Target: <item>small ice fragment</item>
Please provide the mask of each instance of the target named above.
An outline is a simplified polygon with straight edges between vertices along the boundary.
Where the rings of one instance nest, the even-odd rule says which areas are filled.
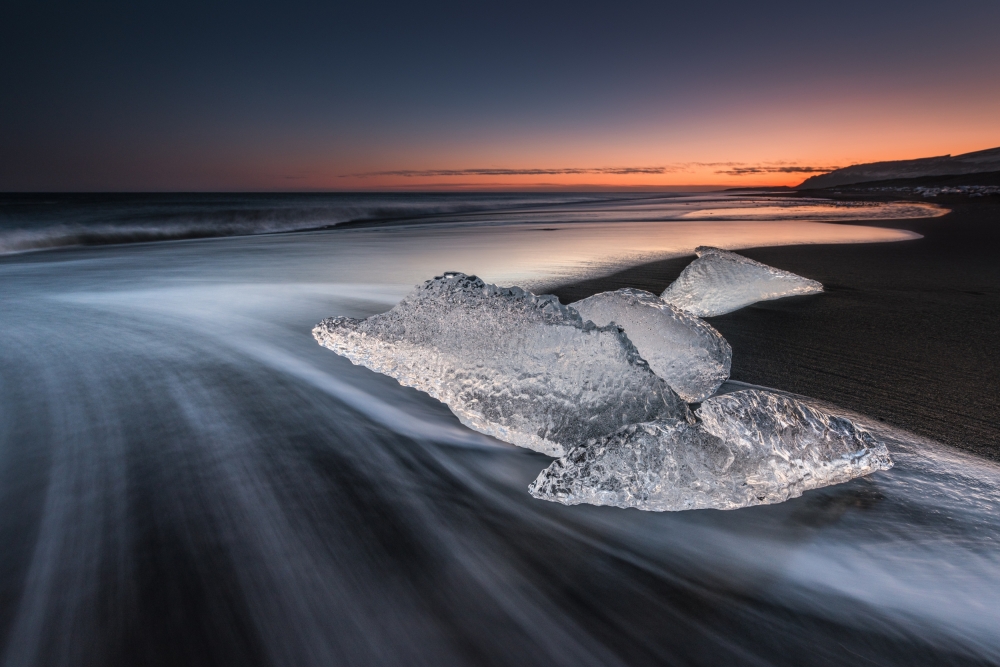
[[[732,252],[702,245],[696,249],[698,258],[686,267],[679,276],[660,296],[663,300],[698,317],[708,317],[725,314],[759,301],[770,300],[788,296],[818,293],[824,291],[821,283],[755,261]]]
[[[575,448],[541,472],[528,490],[534,497],[570,505],[585,503],[658,511],[673,511],[708,508],[729,509],[781,502],[801,495],[804,491],[831,485],[893,467],[885,445],[845,418],[828,414],[789,397],[757,390],[746,390],[707,399],[697,412],[703,423],[692,425],[675,419],[628,426],[611,435]]]
[[[328,318],[315,327],[312,333],[319,343],[358,364],[393,377],[405,386],[415,387],[444,402],[469,427],[508,442],[559,457],[572,445],[615,432],[628,424],[663,418],[689,418],[688,406],[649,367],[618,327],[598,327],[582,320],[576,311],[560,304],[554,296],[537,296],[518,288],[501,288],[460,273],[449,273],[420,285],[390,311],[364,319]]]
[[[651,293],[639,289],[626,288],[611,292],[604,292],[571,304],[585,320],[590,320],[600,327],[613,322],[621,327],[654,372],[687,402],[698,402],[713,394],[729,377],[732,354],[731,347],[718,331],[702,320],[679,309]]]

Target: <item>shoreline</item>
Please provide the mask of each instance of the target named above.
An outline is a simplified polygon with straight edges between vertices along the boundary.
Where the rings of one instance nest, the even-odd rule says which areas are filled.
[[[411,201],[412,209],[390,215],[373,201],[365,203],[375,215],[368,217],[356,211],[351,214],[359,217],[281,228],[255,228],[255,213],[266,212],[276,215],[283,212],[267,199],[276,196],[258,193],[263,206],[271,205],[271,209],[241,209],[243,217],[234,221],[229,219],[234,211],[218,208],[219,202],[237,196],[223,193],[200,193],[190,204],[205,207],[191,214],[190,224],[178,225],[176,212],[155,210],[152,216],[139,216],[140,222],[125,221],[120,212],[104,221],[97,220],[93,211],[77,220],[81,210],[68,210],[64,221],[57,224],[43,223],[36,226],[5,226],[9,221],[0,215],[0,260],[30,254],[118,246],[139,246],[148,244],[234,238],[280,236],[342,230],[395,228],[476,216],[486,217],[552,210],[553,202],[509,202],[502,206],[487,206],[470,202],[453,209],[418,212],[419,202]],[[145,204],[155,209],[159,200],[167,195],[109,194],[82,197],[60,194],[50,196],[60,205],[74,204],[72,199],[81,199],[84,205],[105,198],[130,201],[132,206],[144,205],[143,197],[151,198]],[[598,193],[584,199],[579,197],[561,202],[558,207],[592,204],[632,203],[647,200],[676,199],[683,193],[659,193],[655,196],[621,198]],[[0,205],[16,208],[20,205],[38,206],[39,197],[0,193]],[[183,197],[195,196],[175,192],[176,205],[184,203]],[[845,220],[813,220],[833,224],[846,224]],[[429,196],[434,198],[434,193],[412,193],[411,197]],[[284,202],[294,197],[277,195],[277,201]],[[717,198],[721,202],[729,201],[720,191]],[[161,216],[158,224],[149,224],[157,215]],[[128,215],[135,218],[138,212],[132,211]],[[313,197],[309,203],[315,203],[320,197]],[[524,224],[535,224],[528,219]]]
[[[723,316],[706,318],[733,346],[732,379],[821,399],[992,460],[1000,459],[1000,352],[993,350],[1000,335],[1000,202],[993,198],[974,200],[955,197],[936,201],[952,210],[943,216],[923,219],[848,221],[842,223],[909,229],[924,238],[888,243],[777,246],[738,250],[740,255],[820,281],[826,290],[823,294],[762,302]],[[561,285],[549,290],[567,304],[599,292],[631,287],[660,294],[693,259],[689,255],[630,267],[606,276]],[[851,196],[840,199],[876,201],[885,198]]]

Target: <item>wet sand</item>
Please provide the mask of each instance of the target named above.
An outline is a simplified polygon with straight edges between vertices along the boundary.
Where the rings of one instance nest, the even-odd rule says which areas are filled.
[[[764,302],[709,320],[733,346],[732,378],[826,400],[994,460],[1000,460],[1000,310],[1000,201],[993,199],[940,199],[953,212],[935,219],[860,223],[908,229],[924,235],[922,239],[892,243],[794,246],[740,250],[747,257],[823,282],[827,292],[821,295]],[[565,304],[598,292],[633,286],[659,294],[693,258],[685,257],[633,267],[605,277],[560,286],[552,290]]]

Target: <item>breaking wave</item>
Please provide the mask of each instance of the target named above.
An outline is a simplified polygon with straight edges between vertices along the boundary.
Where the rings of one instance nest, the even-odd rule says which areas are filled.
[[[88,246],[251,235],[313,230],[353,224],[417,221],[427,217],[547,206],[588,200],[588,196],[510,195],[409,195],[377,194],[268,195],[258,194],[229,195],[179,194],[146,195],[7,195],[0,199],[0,255],[71,246]]]
[[[823,200],[777,201],[744,197],[738,201],[718,195],[638,194],[506,194],[429,193],[424,194],[35,194],[0,195],[0,255],[73,246],[92,246],[308,231],[352,225],[470,222],[534,223],[571,220],[589,222],[629,222],[711,220],[878,220],[926,217],[940,214],[945,210],[930,204],[896,203],[874,203],[861,207]]]

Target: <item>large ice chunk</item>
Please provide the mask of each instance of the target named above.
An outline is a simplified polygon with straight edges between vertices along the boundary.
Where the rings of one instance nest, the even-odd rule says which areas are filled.
[[[615,432],[625,425],[659,418],[689,418],[688,406],[649,367],[618,327],[597,327],[551,296],[537,296],[518,288],[501,288],[460,273],[449,273],[420,285],[390,311],[365,319],[327,318],[313,329],[314,338],[322,345],[358,364],[395,378],[403,385],[415,387],[446,403],[466,426],[506,441],[555,456],[562,456],[570,446]]]
[[[698,258],[685,268],[680,275],[660,296],[663,300],[698,317],[708,317],[725,314],[759,301],[770,300],[788,296],[818,293],[824,291],[821,283],[755,261],[732,252],[702,245],[696,249]]]
[[[570,505],[582,503],[665,511],[707,508],[730,509],[780,502],[801,495],[804,491],[843,482],[893,466],[885,446],[863,428],[842,417],[829,414],[786,396],[758,390],[746,390],[707,399],[697,412],[702,421],[695,426],[675,419],[628,426],[615,434],[575,448],[541,472],[528,490],[535,497]]]
[[[585,320],[590,320],[600,327],[613,322],[621,327],[654,372],[666,381],[668,385],[687,402],[698,402],[713,394],[729,376],[732,354],[731,347],[721,334],[707,323],[665,302],[654,294],[642,290],[627,288],[615,291],[601,293],[571,304]]]

